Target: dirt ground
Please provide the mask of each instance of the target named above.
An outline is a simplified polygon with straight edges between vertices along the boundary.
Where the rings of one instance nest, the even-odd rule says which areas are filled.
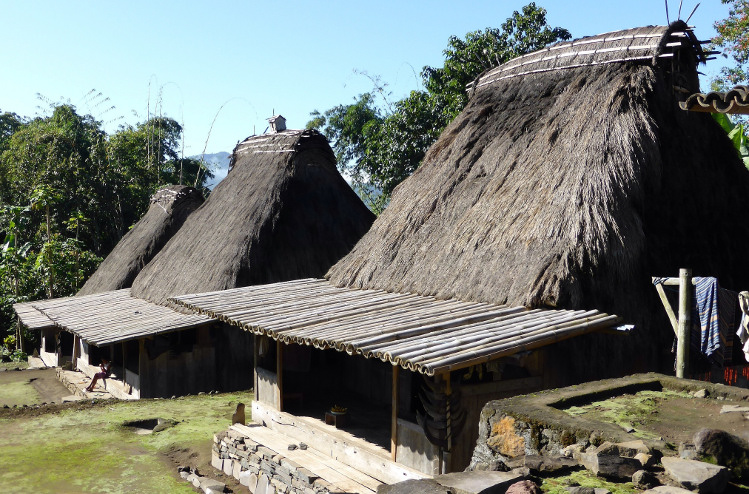
[[[71,395],[70,391],[57,379],[55,369],[26,369],[24,370],[12,370],[0,371],[0,407],[5,407],[39,405],[43,403],[61,403],[62,397]]]

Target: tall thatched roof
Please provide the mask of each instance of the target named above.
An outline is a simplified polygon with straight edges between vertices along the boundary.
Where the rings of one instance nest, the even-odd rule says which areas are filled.
[[[326,277],[337,286],[372,288],[510,305],[594,308],[619,315],[634,323],[660,313],[650,281],[652,275],[675,275],[680,267],[691,267],[696,274],[718,276],[725,287],[749,287],[749,267],[743,256],[749,235],[747,223],[735,221],[749,194],[749,175],[721,128],[707,115],[679,110],[679,100],[698,89],[696,65],[705,55],[686,24],[677,22],[668,27],[651,27],[618,32],[562,44],[483,74],[473,85],[470,102],[426,154],[422,166],[394,191],[391,203],[352,252],[331,268]]]
[[[133,284],[132,295],[162,304],[171,296],[302,278],[322,276],[330,266],[347,253],[368,229],[374,217],[336,170],[334,155],[325,138],[316,131],[287,131],[251,137],[237,145],[233,153],[230,173],[213,191],[208,200],[186,222],[184,226],[140,274]]]
[[[194,188],[180,185],[171,185],[158,190],[151,198],[149,210],[118,243],[80,290],[77,295],[87,295],[130,287],[134,279],[143,268],[181,227],[189,215],[203,203],[202,194]]]

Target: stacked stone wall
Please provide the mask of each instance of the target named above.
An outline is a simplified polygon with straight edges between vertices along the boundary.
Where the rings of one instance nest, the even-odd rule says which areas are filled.
[[[230,429],[214,436],[214,442],[212,454],[212,466],[236,478],[254,494],[317,494],[342,492],[328,482],[317,476],[307,469],[286,458],[279,452],[257,443],[240,433]]]

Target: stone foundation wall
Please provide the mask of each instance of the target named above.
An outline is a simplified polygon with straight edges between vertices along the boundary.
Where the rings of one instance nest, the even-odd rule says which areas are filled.
[[[230,430],[214,435],[214,443],[212,453],[212,466],[236,478],[254,494],[302,494],[335,493],[339,492],[334,486],[275,451],[253,441],[236,431]]]

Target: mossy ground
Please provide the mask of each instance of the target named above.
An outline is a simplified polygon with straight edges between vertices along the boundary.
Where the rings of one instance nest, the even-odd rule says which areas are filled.
[[[177,476],[175,461],[187,461],[188,466],[201,466],[208,474],[213,433],[227,429],[238,401],[249,405],[253,397],[249,392],[212,395],[191,396],[168,400],[144,400],[128,402],[103,402],[93,406],[55,410],[49,413],[9,415],[0,418],[0,483],[16,492],[92,492],[124,493],[129,492],[176,493],[193,493],[192,487]],[[122,424],[129,421],[159,417],[176,420],[175,426],[151,435],[138,435]]]
[[[591,472],[586,470],[580,470],[565,476],[542,479],[541,490],[547,494],[568,494],[567,488],[571,486],[578,486],[596,488],[604,488],[608,490],[613,494],[632,494],[638,491],[631,482],[621,483],[610,482],[598,477]]]
[[[649,425],[657,419],[659,411],[665,402],[673,398],[689,398],[688,394],[668,390],[660,391],[649,391],[645,390],[634,394],[623,394],[607,400],[593,402],[587,405],[570,407],[564,410],[568,414],[574,416],[585,415],[592,418],[614,423],[625,429],[634,429],[633,436],[642,439],[657,439],[658,435],[649,430]]]

